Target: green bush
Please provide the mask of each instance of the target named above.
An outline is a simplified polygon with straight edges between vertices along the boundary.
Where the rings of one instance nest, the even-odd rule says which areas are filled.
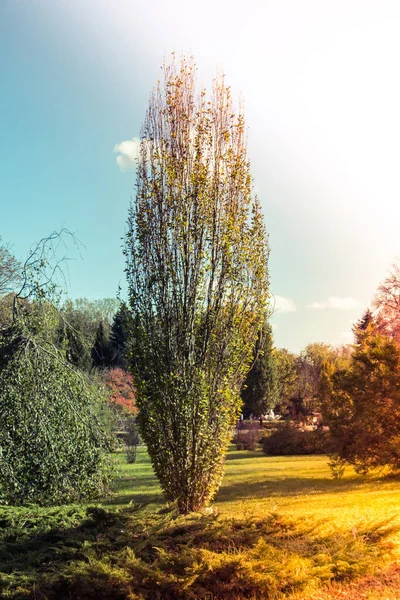
[[[140,439],[137,426],[136,419],[135,415],[129,415],[127,422],[127,432],[125,440],[126,444],[126,458],[128,463],[131,464],[136,462],[137,448],[140,442]]]
[[[321,430],[303,431],[292,426],[285,426],[265,437],[262,442],[263,450],[265,454],[273,456],[296,455],[323,454],[328,453],[330,448],[330,438],[329,433]]]
[[[107,454],[111,439],[106,403],[97,386],[93,385],[86,377],[66,362],[62,353],[49,344],[29,334],[21,328],[15,328],[2,337],[0,344],[0,503],[13,504],[60,504],[105,494],[110,476]]]
[[[332,582],[350,581],[360,576],[381,570],[393,547],[388,538],[399,531],[387,523],[359,524],[356,534],[348,528],[323,533],[314,519],[290,519],[285,515],[267,514],[262,517],[230,518],[192,513],[189,517],[179,518],[175,512],[162,510],[157,513],[141,512],[135,506],[118,512],[109,508],[89,507],[86,512],[78,507],[55,509],[42,513],[35,508],[14,510],[12,519],[9,511],[0,510],[0,597],[15,600],[254,600],[282,600],[286,598],[309,598],[319,588]]]

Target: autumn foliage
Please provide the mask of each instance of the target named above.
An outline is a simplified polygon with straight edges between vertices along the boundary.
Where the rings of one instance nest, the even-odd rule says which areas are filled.
[[[110,392],[110,399],[113,404],[121,408],[128,413],[136,415],[137,409],[135,402],[136,392],[132,375],[126,371],[120,368],[115,368],[108,371],[105,378],[105,384]]]

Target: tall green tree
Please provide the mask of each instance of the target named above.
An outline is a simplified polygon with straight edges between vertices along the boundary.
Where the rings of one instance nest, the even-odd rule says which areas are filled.
[[[134,318],[134,339],[139,350],[134,363],[140,426],[155,470],[167,499],[175,502],[182,513],[200,509],[207,504],[217,491],[223,475],[224,459],[232,428],[241,406],[240,389],[250,364],[255,341],[265,314],[268,292],[267,258],[268,244],[259,202],[253,194],[249,160],[246,149],[246,131],[243,113],[235,111],[229,90],[222,76],[215,78],[210,98],[205,90],[196,88],[196,68],[192,59],[183,59],[179,65],[174,58],[164,68],[164,78],[153,91],[141,134],[136,197],[130,209],[125,249],[130,302]]]
[[[112,366],[125,369],[128,367],[129,361],[129,354],[133,346],[131,338],[133,328],[132,319],[132,315],[126,303],[122,303],[114,317],[111,328],[110,341],[112,356]]]
[[[276,366],[277,380],[277,394],[278,410],[283,413],[287,408],[296,391],[297,373],[296,367],[298,358],[296,355],[283,348],[284,349],[275,349],[274,356]]]
[[[109,334],[108,336],[106,332],[104,325],[101,320],[97,328],[96,335],[92,349],[91,353],[92,361],[93,366],[99,369],[103,369],[111,366],[112,362],[112,351]]]
[[[354,329],[355,337],[354,351],[351,356],[349,365],[346,369],[338,370],[332,376],[331,399],[326,416],[334,444],[332,452],[332,466],[336,468],[346,463],[353,465],[358,472],[365,473],[376,467],[388,466],[394,471],[400,471],[400,350],[394,340],[376,333],[375,324],[368,314],[368,319],[361,319]]]
[[[115,299],[109,298],[91,301],[85,298],[78,298],[73,301],[67,300],[62,307],[60,313],[59,344],[66,347],[68,360],[82,370],[90,371],[92,365],[109,366],[109,351],[105,349],[111,334],[111,325],[120,303]],[[102,348],[98,347],[94,348],[95,344],[101,344]],[[102,337],[101,341],[98,336]]]
[[[251,414],[259,416],[263,414],[269,409],[274,408],[278,401],[278,389],[277,366],[274,353],[272,331],[271,327],[267,322],[263,329],[259,331],[258,337],[254,347],[253,359],[253,363],[251,368],[247,375],[242,388],[241,395],[243,403],[243,412],[247,417]]]

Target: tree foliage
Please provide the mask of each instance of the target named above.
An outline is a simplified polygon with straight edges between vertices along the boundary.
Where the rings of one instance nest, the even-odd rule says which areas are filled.
[[[137,414],[137,409],[135,400],[136,396],[136,392],[132,375],[126,371],[120,368],[113,368],[106,372],[104,380],[106,386],[110,393],[110,400],[112,404],[120,408],[124,412],[131,414]]]
[[[297,356],[286,349],[275,349],[274,356],[276,366],[277,382],[277,388],[278,408],[280,412],[286,409],[291,399],[295,393],[297,377],[296,366]]]
[[[258,416],[264,414],[269,408],[274,408],[278,400],[278,390],[277,367],[274,353],[273,344],[272,331],[270,326],[267,322],[263,329],[259,331],[253,353],[253,364],[245,379],[241,392],[243,404],[243,411],[246,416],[252,414]]]
[[[243,114],[234,110],[230,92],[222,76],[215,79],[210,100],[205,90],[196,90],[195,65],[191,59],[183,59],[179,66],[174,59],[169,65],[164,65],[164,78],[153,91],[142,130],[138,168],[136,198],[130,209],[126,242],[127,274],[131,306],[134,319],[133,334],[138,351],[134,363],[140,426],[156,473],[168,500],[176,501],[181,512],[200,509],[212,498],[219,486],[223,473],[224,456],[234,422],[240,407],[240,389],[249,366],[257,333],[265,314],[267,295],[267,239],[259,202],[252,192],[252,182],[246,148],[246,134]]]
[[[23,504],[30,502],[45,504],[63,503],[103,494],[106,490],[109,479],[105,453],[110,443],[109,429],[106,417],[106,404],[96,388],[83,375],[67,364],[61,353],[44,339],[32,334],[23,326],[15,324],[1,340],[0,355],[0,502]]]
[[[323,411],[324,402],[326,401],[326,378],[329,371],[329,365],[335,369],[339,362],[343,362],[344,358],[348,353],[345,347],[341,348],[336,348],[324,343],[311,343],[301,352],[296,361],[296,382],[292,402],[296,409],[299,415],[307,416],[315,412],[319,412]]]
[[[67,300],[60,309],[59,344],[65,346],[67,353],[68,360],[78,368],[88,371],[94,366],[103,368],[111,366],[114,352],[110,342],[111,324],[120,304],[116,299],[108,298],[92,301],[85,298],[78,298],[73,301]]]
[[[129,354],[133,346],[133,341],[131,337],[133,329],[132,319],[132,315],[126,303],[122,302],[117,312],[114,316],[111,328],[110,341],[112,356],[112,366],[118,368],[127,369],[129,362]]]
[[[12,301],[12,323],[2,330],[0,337],[0,502],[19,504],[34,502],[42,504],[61,503],[104,494],[109,480],[108,460],[106,454],[111,442],[109,416],[104,392],[67,361],[64,344],[57,348],[60,314],[56,304],[58,298],[56,276],[61,275],[59,259],[54,261],[62,232],[52,234],[33,246],[23,266],[20,287],[6,302]]]
[[[0,295],[2,295],[14,291],[16,286],[20,283],[22,266],[20,262],[15,257],[12,252],[9,244],[3,243],[0,236]]]
[[[356,341],[348,368],[335,371],[331,383],[331,401],[327,408],[327,418],[334,444],[332,467],[337,469],[346,462],[352,464],[358,472],[365,473],[372,468],[388,466],[395,471],[400,470],[400,351],[396,343],[389,338],[376,333],[375,324],[368,319],[368,324],[364,318],[358,323],[355,333]]]
[[[381,333],[395,340],[400,344],[400,264],[394,263],[388,275],[379,287],[375,296],[373,304],[375,311],[375,318],[377,330]]]

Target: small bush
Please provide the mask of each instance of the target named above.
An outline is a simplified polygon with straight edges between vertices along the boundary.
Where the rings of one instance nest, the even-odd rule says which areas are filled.
[[[135,401],[136,397],[136,390],[134,384],[132,375],[126,371],[120,368],[113,368],[106,372],[104,383],[110,394],[110,400],[112,404],[126,414],[137,414],[137,409]]]
[[[127,421],[127,432],[125,440],[126,444],[126,458],[128,463],[131,464],[136,462],[137,448],[140,442],[136,419],[132,414]]]
[[[64,355],[39,337],[34,337],[16,326],[5,334],[0,343],[0,503],[20,505],[35,503],[43,505],[59,504],[102,496],[107,492],[111,476],[108,454],[112,440],[108,410],[102,391],[85,376],[66,362]]]
[[[270,435],[264,438],[262,444],[264,453],[271,456],[325,454],[329,452],[330,448],[330,433],[319,430],[309,431],[304,431],[290,426],[286,426],[274,432]]]
[[[257,449],[257,446],[261,439],[264,434],[263,429],[259,426],[258,422],[253,422],[245,423],[241,420],[240,425],[235,431],[235,434],[233,440],[237,450],[248,450],[253,451]]]

